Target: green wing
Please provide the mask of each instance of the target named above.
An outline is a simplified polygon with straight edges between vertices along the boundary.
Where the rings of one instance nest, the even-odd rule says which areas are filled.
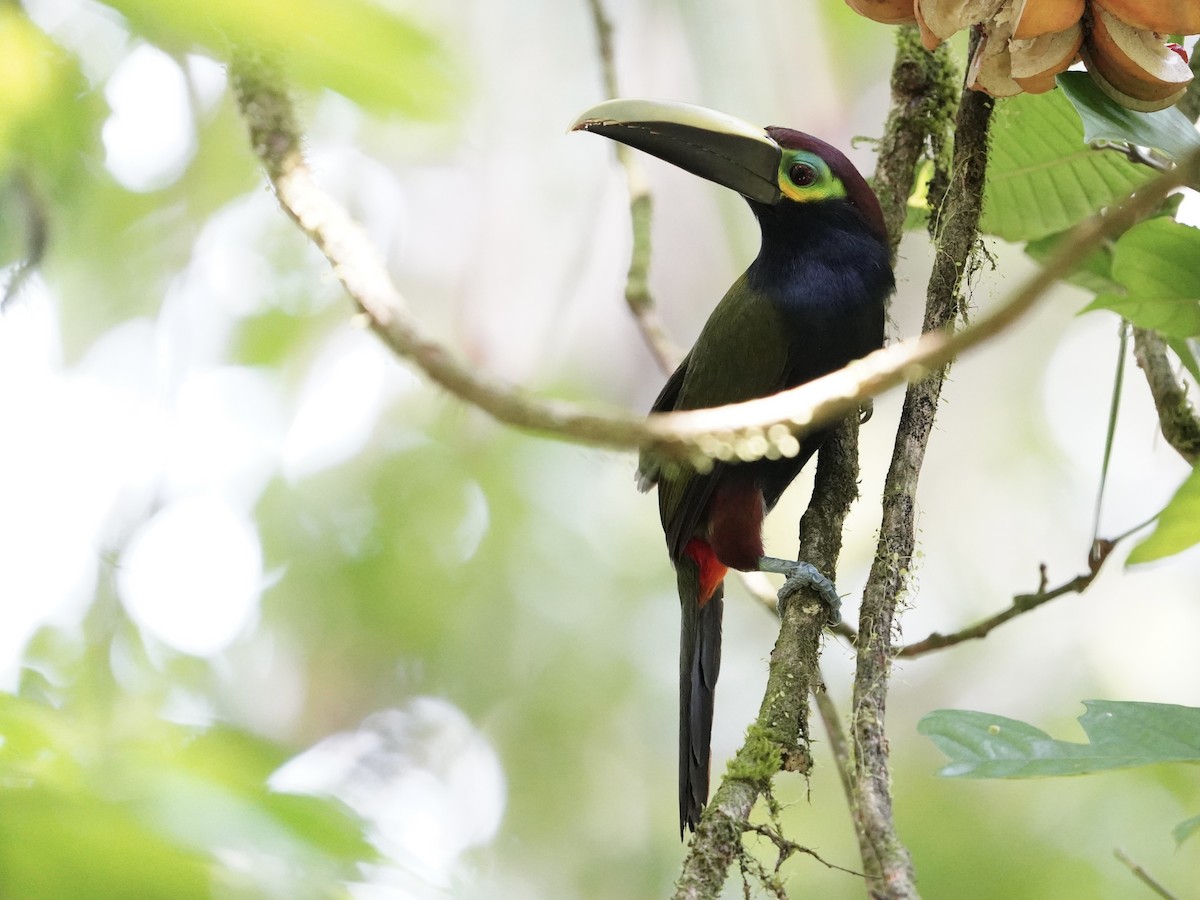
[[[744,275],[736,281],[712,313],[691,351],[668,381],[651,410],[655,412],[713,407],[775,393],[785,386],[788,345],[780,315],[767,300],[749,289]],[[661,470],[643,455],[639,465],[643,483],[658,483],[660,516],[672,557],[681,558],[685,546],[697,527],[714,486],[727,474],[728,466],[718,462],[710,473],[702,475],[690,470]]]

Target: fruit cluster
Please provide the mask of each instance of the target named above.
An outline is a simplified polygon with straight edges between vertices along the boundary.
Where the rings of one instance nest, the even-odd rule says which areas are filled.
[[[1184,49],[1164,41],[1164,34],[1200,34],[1200,3],[1195,0],[845,0],[852,9],[870,19],[887,24],[918,24],[924,45],[931,50],[958,31],[978,24],[983,31],[968,67],[968,84],[999,98],[1023,92],[1040,93],[1055,87],[1055,76],[1081,58],[1095,83],[1113,100],[1130,109],[1149,111],[1169,107],[1182,96],[1193,76]]]

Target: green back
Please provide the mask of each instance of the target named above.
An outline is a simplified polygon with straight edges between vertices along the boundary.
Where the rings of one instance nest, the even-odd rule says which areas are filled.
[[[712,407],[772,394],[785,387],[788,346],[781,316],[766,298],[749,289],[745,274],[734,283],[709,318],[691,351],[668,381],[651,410],[655,412]],[[642,473],[658,483],[660,516],[672,554],[677,559],[698,523],[713,487],[728,469],[719,462],[711,472],[701,475],[692,470],[661,470],[643,455],[639,467]]]

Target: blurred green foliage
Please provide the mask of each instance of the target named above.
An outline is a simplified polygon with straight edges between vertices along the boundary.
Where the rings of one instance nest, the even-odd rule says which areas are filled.
[[[14,4],[0,5],[0,183],[18,172],[30,170],[37,174],[37,186],[63,198],[73,196],[83,178],[78,159],[95,147],[104,106],[87,84],[74,57],[34,26]]]
[[[73,683],[65,690],[52,690],[57,705],[0,694],[0,769],[4,798],[0,821],[0,883],[7,897],[210,897],[217,885],[241,895],[341,896],[343,881],[355,875],[355,863],[375,857],[361,832],[361,822],[339,805],[319,798],[275,793],[266,788],[266,780],[289,756],[280,746],[227,726],[185,727],[162,720],[151,706],[123,701],[109,706],[80,696],[82,684]]]
[[[335,90],[372,111],[428,118],[444,117],[460,92],[450,58],[442,43],[409,16],[400,15],[371,0],[344,0],[335,4],[316,0],[263,0],[251,4],[230,0],[207,0],[201,13],[186,4],[161,3],[156,0],[107,0],[109,6],[123,14],[136,31],[162,47],[182,52],[200,47],[225,59],[240,44],[271,53],[279,59],[288,77],[306,88]]]
[[[128,537],[162,500],[166,473],[95,534],[94,578],[81,609],[46,610],[9,693],[0,695],[0,896],[25,897],[343,897],[389,864],[402,872],[401,896],[640,898],[668,892],[680,855],[673,817],[677,609],[651,501],[631,490],[632,460],[513,434],[410,379],[386,390],[368,437],[350,458],[295,476],[276,461],[250,504],[268,576],[257,616],[232,646],[211,658],[189,658],[158,641],[117,601],[115,585]],[[294,414],[317,361],[349,316],[336,285],[282,213],[254,219],[266,194],[228,91],[209,106],[194,102],[195,145],[182,173],[168,185],[139,193],[120,184],[104,165],[105,91],[113,70],[145,41],[182,63],[195,51],[225,61],[233,39],[279,53],[319,134],[372,149],[390,166],[420,169],[401,200],[418,208],[397,244],[408,250],[429,232],[445,245],[470,244],[467,266],[406,256],[406,286],[424,298],[420,310],[484,367],[495,362],[471,315],[499,306],[507,324],[558,334],[537,318],[519,288],[494,281],[497,232],[520,232],[519,206],[537,186],[549,137],[594,97],[590,42],[561,50],[585,74],[546,71],[532,51],[586,34],[584,4],[458,5],[455,32],[430,23],[434,10],[372,3],[165,3],[113,0],[123,18],[111,59],[86,56],[65,25],[51,37],[10,4],[0,10],[0,263],[29,253],[26,195],[49,228],[41,275],[53,295],[64,370],[87,381],[96,348],[131,323],[153,327],[162,407],[178,403],[169,386],[192,363],[249,370],[277,391],[280,418]],[[991,670],[963,655],[908,667],[892,707],[897,817],[929,896],[1126,897],[1127,881],[1108,861],[1108,843],[1129,838],[1174,875],[1196,862],[1189,845],[1174,859],[1151,839],[1196,804],[1196,784],[1160,771],[1130,773],[1095,786],[956,784],[931,779],[937,756],[915,737],[915,718],[968,684],[989,690]],[[431,695],[459,707],[500,759],[507,798],[499,831],[463,846],[447,877],[382,848],[375,825],[327,792],[304,796],[273,789],[268,780],[286,761],[333,735],[366,741],[365,719]],[[1055,95],[1005,105],[998,131],[991,228],[1015,240],[1060,231],[1147,177],[1115,154],[1073,159],[1083,134],[1064,99]],[[654,66],[736,84],[737,64],[702,65],[732,34],[756,65],[783,66],[786,55],[759,52],[771,41],[818,40],[714,3],[644,4],[619,47],[655,46]],[[862,93],[884,94],[889,33],[835,4],[821,10],[836,87],[815,66],[798,88],[790,70],[770,82],[781,97],[838,104]],[[852,869],[859,851],[824,742],[815,778],[777,778],[785,834]],[[775,622],[732,590],[720,716],[748,721]],[[507,157],[503,129],[464,128],[451,148],[430,132],[388,131],[392,120],[482,117],[466,87],[504,82],[504,121],[536,142]],[[536,374],[545,390],[583,400],[629,378],[652,395],[659,375],[639,368],[635,335],[592,384],[570,366],[593,336],[588,320],[562,371]],[[205,275],[204,309],[245,301],[216,328],[177,298],[231,219],[243,224],[228,239],[255,264]],[[798,892],[834,898],[862,896],[861,879],[796,857],[782,871]],[[533,174],[489,210],[470,205],[493,156],[511,162],[529,154]],[[578,217],[557,219],[591,241],[607,220],[568,176],[548,185]],[[116,426],[107,423],[65,452],[80,467]],[[123,452],[136,463],[164,451],[137,434]],[[492,39],[492,17],[512,18],[523,43]],[[537,266],[542,249],[530,238],[507,275]],[[405,802],[442,816],[420,778]],[[31,609],[50,602],[33,589],[2,602]],[[452,758],[460,747],[432,737],[430,756]],[[370,192],[352,198],[359,216],[377,213]],[[773,866],[773,847],[751,838],[751,851]],[[487,290],[489,307],[466,305],[459,295]],[[1016,654],[1040,639],[1014,629]],[[171,321],[195,344],[170,345]],[[529,124],[544,103],[554,127]],[[571,265],[598,277],[580,251]],[[453,806],[452,831],[471,825]],[[432,763],[416,773],[436,782]],[[834,666],[847,653],[831,643]]]

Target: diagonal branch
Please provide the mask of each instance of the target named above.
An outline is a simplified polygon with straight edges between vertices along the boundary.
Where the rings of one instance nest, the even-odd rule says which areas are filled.
[[[1098,570],[1080,575],[1052,589],[1042,589],[1032,594],[1015,595],[1011,607],[947,636],[935,631],[923,640],[905,646],[894,652],[896,657],[910,658],[953,646],[966,641],[985,638],[991,631],[1018,616],[1062,596],[1073,593],[1081,593],[1089,587],[1098,574]]]
[[[825,377],[771,397],[709,409],[658,414],[645,418],[622,411],[597,413],[568,402],[536,397],[521,389],[478,375],[421,330],[364,232],[333,199],[318,186],[301,153],[301,140],[291,103],[271,66],[244,54],[233,63],[233,81],[241,110],[249,125],[251,141],[283,209],[328,258],[334,272],[378,336],[398,355],[410,360],[434,383],[506,424],[554,438],[616,449],[644,447],[665,458],[687,460],[702,468],[713,458],[753,460],[767,456],[797,452],[797,434],[851,414],[867,399],[901,383],[922,378],[962,352],[1004,331],[1028,311],[1055,281],[1072,269],[1077,258],[1154,207],[1169,191],[1200,175],[1200,151],[1175,169],[1149,182],[1125,203],[1073,230],[1043,267],[991,313],[956,334],[935,332],[890,346]]]

